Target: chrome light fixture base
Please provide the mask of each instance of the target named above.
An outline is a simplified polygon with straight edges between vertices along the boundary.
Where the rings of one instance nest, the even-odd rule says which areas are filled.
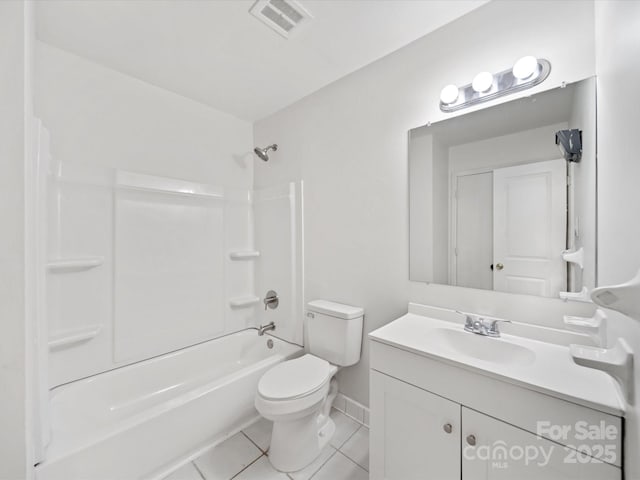
[[[545,59],[538,59],[538,69],[529,78],[521,79],[515,77],[511,68],[493,75],[493,83],[487,91],[483,92],[477,92],[470,84],[460,87],[457,99],[451,103],[445,103],[440,100],[440,110],[444,112],[452,112],[495,99],[503,96],[530,88],[543,82],[548,76],[551,70],[551,65],[549,61]]]

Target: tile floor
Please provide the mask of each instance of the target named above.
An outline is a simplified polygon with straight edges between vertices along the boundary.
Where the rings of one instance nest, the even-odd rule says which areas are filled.
[[[171,480],[309,480],[368,480],[369,448],[369,429],[336,410],[332,410],[331,416],[336,424],[336,431],[330,443],[313,463],[301,471],[287,474],[276,471],[271,465],[267,457],[271,431],[271,422],[262,419],[210,450],[164,479]]]

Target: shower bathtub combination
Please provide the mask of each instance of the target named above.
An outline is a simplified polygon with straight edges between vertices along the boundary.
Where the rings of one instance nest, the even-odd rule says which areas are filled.
[[[125,480],[162,478],[211,447],[240,431],[259,417],[253,405],[259,379],[273,365],[302,354],[301,314],[294,313],[301,296],[292,288],[296,262],[296,191],[293,184],[259,190],[225,187],[105,167],[50,161],[47,131],[41,125],[38,137],[38,195],[39,241],[38,314],[37,410],[34,416],[36,480]],[[270,290],[273,285],[281,296],[278,310],[261,311],[259,292]],[[258,336],[257,325],[272,322],[278,325],[277,336]],[[280,228],[271,228],[275,219]]]
[[[270,336],[258,336],[255,329],[249,329],[58,387],[52,391],[51,404],[52,441],[47,450],[47,459],[36,467],[36,479],[41,480],[67,480],[74,478],[101,480],[144,478],[161,478],[207,449],[236,433],[258,417],[253,404],[258,381],[262,374],[273,365],[302,354],[302,348]]]

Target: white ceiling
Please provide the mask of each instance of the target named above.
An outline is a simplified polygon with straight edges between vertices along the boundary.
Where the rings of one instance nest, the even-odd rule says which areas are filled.
[[[211,106],[240,118],[252,121],[265,117],[332,82],[398,49],[482,5],[486,0],[300,0],[315,18],[290,39],[283,38],[248,13],[254,0],[96,0],[92,1],[42,0],[36,3],[37,34],[39,39],[129,75]]]

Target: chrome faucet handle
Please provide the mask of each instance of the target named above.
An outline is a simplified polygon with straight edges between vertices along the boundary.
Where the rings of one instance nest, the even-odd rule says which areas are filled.
[[[465,324],[464,328],[467,330],[471,331],[473,329],[474,321],[471,315],[465,313],[458,310],[453,310],[457,313],[464,316],[465,318]]]
[[[279,299],[277,294],[274,290],[269,290],[266,295],[263,301],[263,302],[265,306],[265,311],[269,308],[273,309],[277,308],[279,303]]]
[[[257,330],[258,330],[258,336],[263,336],[266,331],[275,330],[276,328],[275,324],[273,321],[265,325],[260,325]]]
[[[499,323],[514,323],[510,320],[498,319],[492,319],[489,324],[487,331],[488,335],[495,336],[500,336],[500,332],[498,326]]]

